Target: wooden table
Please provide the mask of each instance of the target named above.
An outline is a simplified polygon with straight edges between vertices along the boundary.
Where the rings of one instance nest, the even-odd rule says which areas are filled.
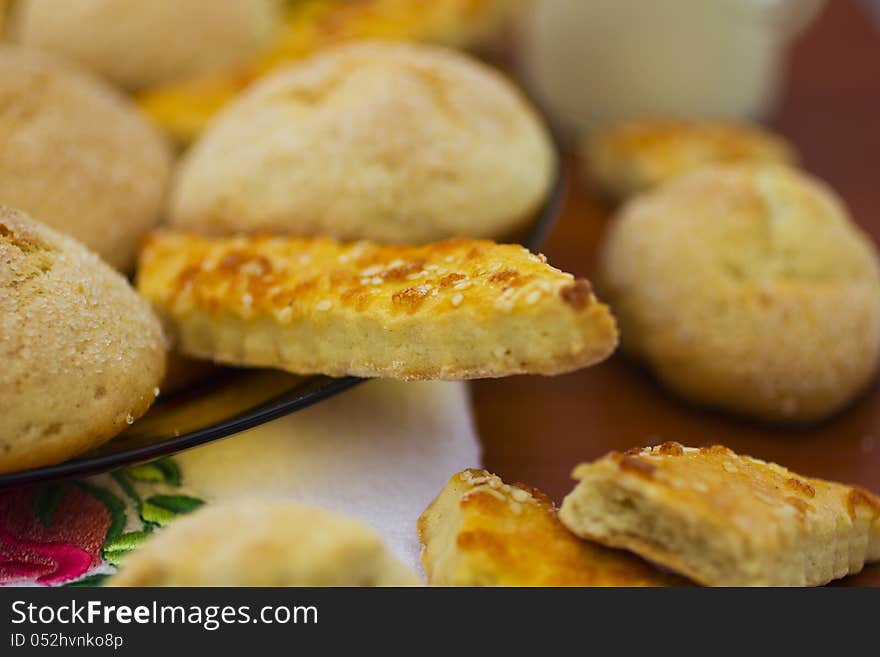
[[[796,430],[780,430],[724,416],[688,405],[667,394],[637,365],[618,355],[596,367],[556,378],[523,377],[477,382],[473,389],[478,428],[483,440],[485,466],[509,481],[520,481],[540,488],[558,502],[571,488],[570,469],[580,461],[596,458],[609,451],[673,440],[689,445],[724,444],[740,452],[781,463],[800,473],[857,484],[880,492],[880,379],[849,409],[818,426]],[[807,169],[828,181],[847,201],[857,221],[880,242],[880,33],[863,6],[852,0],[832,0],[820,20],[799,42],[793,52],[785,96],[774,126],[800,149]],[[597,246],[609,214],[577,181],[577,164],[572,162],[573,180],[562,215],[543,248],[553,264],[573,273],[590,276],[594,271]],[[880,563],[846,580],[844,584],[880,585]]]

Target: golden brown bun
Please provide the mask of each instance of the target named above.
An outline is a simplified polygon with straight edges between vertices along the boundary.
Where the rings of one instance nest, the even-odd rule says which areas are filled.
[[[778,465],[739,455],[724,447],[687,448],[670,441],[657,447],[631,450],[624,454],[612,453],[595,462],[579,465],[572,475],[580,481],[561,506],[560,519],[575,534],[615,547],[629,549],[644,557],[683,574],[702,584],[720,586],[816,586],[861,570],[866,562],[880,560],[880,498],[865,490],[823,480],[804,478]]]
[[[558,520],[556,511],[546,497],[538,491],[518,485],[507,485],[497,476],[481,470],[466,470],[455,475],[418,520],[419,536],[423,546],[422,559],[430,584],[438,586],[658,586],[685,585],[685,580],[661,572],[641,560],[621,551],[613,550],[576,538]]]
[[[335,513],[290,502],[265,499],[244,499],[231,502],[209,504],[160,531],[145,545],[126,558],[119,572],[108,581],[110,586],[249,586],[253,587],[314,586],[414,586],[420,583],[418,577],[390,553],[378,536],[360,522]]]
[[[465,239],[449,240],[418,247],[378,245],[366,242],[344,244],[325,238],[246,237],[208,238],[185,233],[157,233],[144,245],[138,275],[138,289],[175,328],[182,353],[229,364],[283,368],[292,372],[411,379],[461,379],[504,376],[517,373],[556,374],[588,366],[606,358],[616,347],[616,326],[608,308],[596,300],[587,281],[559,271],[520,246]]]
[[[17,0],[11,28],[13,40],[25,46],[55,53],[76,62],[124,88],[139,89],[208,72],[245,59],[267,44],[280,23],[280,2],[276,0],[75,0],[67,3],[54,0]]]
[[[125,280],[82,245],[15,211],[0,205],[0,388],[0,473],[57,463],[107,441],[145,412],[154,399],[164,372],[165,343],[158,320]]]
[[[272,232],[304,236],[327,235],[342,239],[367,239],[390,243],[421,243],[452,236],[493,237],[508,234],[532,219],[547,195],[556,168],[550,138],[534,110],[512,84],[495,71],[465,55],[436,47],[376,42],[365,42],[334,48],[272,74],[225,109],[185,157],[176,175],[170,206],[171,225],[216,234]]]
[[[0,201],[20,208],[37,219],[78,239],[123,272],[131,269],[140,240],[158,221],[170,167],[170,153],[165,142],[128,101],[100,80],[45,55],[13,47],[0,47]]]
[[[782,138],[754,126],[721,121],[697,120],[645,119],[623,122],[606,128],[587,141],[585,155],[592,178],[609,197],[621,200],[663,184],[678,176],[708,165],[759,163],[797,164],[798,158],[793,148]]]
[[[624,347],[646,360],[667,385],[688,398],[739,413],[775,421],[805,421],[826,417],[852,400],[875,375],[880,347],[880,271],[875,247],[850,218],[837,196],[818,180],[787,167],[752,165],[707,169],[687,175],[626,205],[614,222],[603,246],[600,275],[606,294],[619,319]]]

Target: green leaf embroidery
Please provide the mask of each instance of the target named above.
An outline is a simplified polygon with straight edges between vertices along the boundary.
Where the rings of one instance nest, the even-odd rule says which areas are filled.
[[[48,528],[53,524],[53,516],[58,504],[64,495],[65,487],[63,484],[49,484],[42,488],[34,500],[34,512],[42,525]]]
[[[63,585],[66,587],[94,587],[101,586],[110,575],[104,574],[95,574],[93,575],[89,575],[73,582]]]
[[[142,520],[162,525],[172,520],[176,515],[189,513],[205,503],[200,499],[181,495],[154,495],[143,502],[141,513]]]
[[[112,478],[114,479],[126,495],[140,508],[141,500],[140,496],[125,475],[124,471],[116,470],[111,473]]]
[[[118,497],[106,489],[81,481],[77,481],[76,485],[103,503],[107,509],[110,516],[110,523],[104,541],[105,544],[120,535],[126,523],[126,517],[125,513],[126,507],[125,503]]]
[[[165,458],[143,464],[132,466],[126,469],[125,473],[130,477],[136,481],[150,483],[166,483],[175,487],[179,487],[181,482],[181,477],[179,468],[175,462],[168,458]]]
[[[132,531],[120,535],[112,540],[106,542],[103,547],[102,552],[103,558],[109,563],[117,567],[127,554],[141,545],[152,533],[148,531]]]

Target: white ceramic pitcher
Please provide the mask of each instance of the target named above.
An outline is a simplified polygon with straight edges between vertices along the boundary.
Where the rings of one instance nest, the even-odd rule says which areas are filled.
[[[785,52],[793,37],[817,15],[825,0],[536,0],[524,27],[524,71],[527,81],[562,123],[583,131],[605,122],[641,115],[706,116],[739,119],[764,119],[776,104]]]

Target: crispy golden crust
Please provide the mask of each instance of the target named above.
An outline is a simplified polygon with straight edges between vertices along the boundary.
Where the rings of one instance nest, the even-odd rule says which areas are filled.
[[[332,240],[271,237],[206,238],[184,233],[169,232],[153,235],[143,250],[137,288],[175,325],[183,353],[238,365],[277,367],[295,372],[419,379],[461,379],[525,373],[555,374],[590,365],[608,356],[616,346],[616,327],[608,308],[596,300],[587,282],[557,270],[522,247],[468,239],[455,239],[418,247],[381,246],[365,242],[342,244]]]
[[[671,441],[656,447],[632,450],[624,454],[612,453],[595,462],[578,466],[572,475],[581,481],[563,503],[559,518],[574,533],[614,547],[625,548],[704,584],[728,586],[794,586],[817,585],[860,571],[865,563],[880,559],[880,498],[864,490],[822,480],[802,477],[778,465],[736,454],[724,447],[687,448]]]
[[[794,150],[784,139],[757,127],[729,122],[702,120],[643,119],[624,122],[605,129],[588,142],[586,152],[591,175],[609,196],[620,200],[657,186],[685,173],[707,165],[749,163],[769,163],[796,164],[798,159]]]
[[[448,586],[665,586],[686,584],[680,578],[665,574],[639,559],[620,551],[611,550],[576,538],[560,523],[553,505],[541,492],[518,485],[506,485],[498,477],[482,470],[467,470],[455,475],[419,519],[418,529],[423,548],[422,559],[430,584]]]

